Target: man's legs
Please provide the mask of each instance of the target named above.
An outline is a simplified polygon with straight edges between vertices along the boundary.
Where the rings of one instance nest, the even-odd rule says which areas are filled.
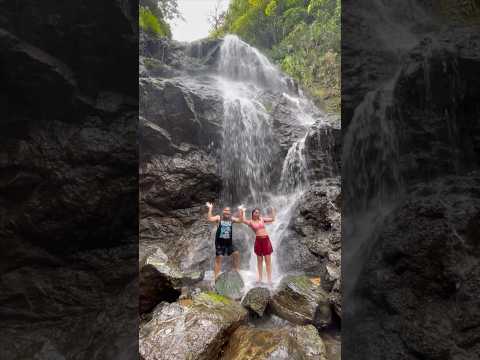
[[[238,251],[234,251],[232,255],[233,257],[233,266],[235,271],[239,272],[240,268],[240,255]]]
[[[215,260],[214,273],[214,280],[216,280],[221,270],[222,262],[222,256],[216,256]]]

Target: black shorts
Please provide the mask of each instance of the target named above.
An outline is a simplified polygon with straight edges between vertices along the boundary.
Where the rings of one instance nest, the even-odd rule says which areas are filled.
[[[227,245],[219,244],[215,244],[216,256],[223,256],[227,255],[228,256],[232,255],[232,253],[236,251],[236,248],[232,245],[234,244]]]

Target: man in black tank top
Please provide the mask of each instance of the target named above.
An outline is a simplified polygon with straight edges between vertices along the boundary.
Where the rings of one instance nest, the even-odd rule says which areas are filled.
[[[222,216],[218,215],[212,215],[213,204],[207,202],[208,212],[208,221],[218,223],[215,239],[215,244],[216,254],[214,272],[216,280],[220,272],[222,263],[222,256],[229,256],[233,255],[234,267],[235,271],[239,271],[240,259],[239,253],[235,248],[232,241],[233,223],[239,223],[240,219],[231,216],[231,211],[230,207],[226,207],[223,209]]]

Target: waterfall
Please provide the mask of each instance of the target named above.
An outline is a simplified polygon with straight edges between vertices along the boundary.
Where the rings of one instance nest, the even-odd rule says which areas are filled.
[[[368,93],[361,104],[355,110],[353,118],[344,139],[343,150],[343,175],[344,179],[342,187],[348,205],[347,210],[358,209],[365,209],[370,206],[370,202],[393,200],[401,191],[403,182],[400,175],[399,162],[399,129],[397,129],[395,118],[399,115],[393,97],[393,91],[398,78],[398,74],[385,88]]]
[[[285,235],[295,203],[301,195],[306,182],[305,137],[294,143],[288,152],[283,165],[279,187],[272,185],[279,182],[273,180],[275,158],[276,154],[274,150],[278,145],[272,129],[274,125],[265,95],[275,93],[283,97],[285,106],[289,108],[294,117],[292,121],[305,126],[311,125],[322,113],[293,86],[291,80],[283,75],[267,58],[256,49],[242,41],[237,36],[227,35],[220,48],[217,73],[218,86],[223,96],[223,140],[219,155],[222,184],[221,202],[233,206],[244,202],[249,210],[255,207],[260,207],[265,217],[270,207],[277,209],[277,220],[267,228],[274,250],[272,258],[272,274],[274,282],[281,278],[280,266],[275,255],[275,250]],[[243,274],[249,287],[254,283],[257,265],[255,254],[251,252],[250,269]],[[237,228],[236,236],[253,239],[251,230]],[[254,245],[249,240],[250,250]]]
[[[307,166],[305,156],[305,144],[306,136],[294,143],[288,152],[283,164],[280,183],[280,189],[282,192],[289,193],[303,189],[307,181]]]

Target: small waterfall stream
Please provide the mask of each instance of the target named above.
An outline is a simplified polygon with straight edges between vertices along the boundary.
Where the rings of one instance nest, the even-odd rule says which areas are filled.
[[[277,210],[277,217],[275,223],[266,225],[274,250],[272,257],[272,279],[275,284],[281,279],[281,267],[275,254],[275,249],[279,247],[290,220],[292,211],[306,184],[305,137],[293,143],[285,158],[281,172],[281,179],[274,179],[274,150],[277,140],[273,132],[273,119],[262,99],[265,93],[270,92],[281,94],[294,115],[296,123],[307,126],[312,124],[320,111],[300,93],[292,89],[291,80],[283,75],[264,55],[235,36],[227,35],[220,48],[218,68],[218,85],[224,97],[223,142],[220,152],[220,169],[223,185],[221,202],[233,206],[245,204],[247,208],[246,216],[250,219],[250,212],[255,207],[262,208],[262,216],[267,216],[271,206]],[[236,228],[236,235],[249,243],[251,256],[248,270],[243,270],[242,274],[248,288],[253,286],[257,266],[256,257],[253,251],[253,232],[242,224]]]

